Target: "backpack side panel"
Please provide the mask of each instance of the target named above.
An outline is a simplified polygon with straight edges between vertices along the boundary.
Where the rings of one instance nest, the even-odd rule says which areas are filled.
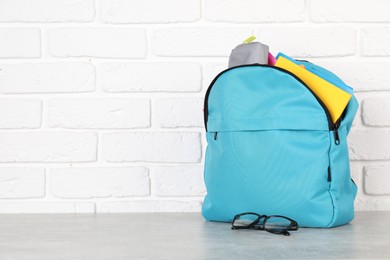
[[[357,192],[357,187],[351,178],[347,136],[351,127],[354,116],[355,117],[358,107],[358,103],[355,97],[353,96],[347,107],[345,115],[339,129],[340,143],[339,145],[335,145],[334,136],[330,134],[331,144],[329,155],[330,159],[330,167],[332,175],[332,180],[330,190],[334,207],[334,216],[332,221],[329,225],[329,227],[339,226],[350,222],[354,217],[354,202]]]

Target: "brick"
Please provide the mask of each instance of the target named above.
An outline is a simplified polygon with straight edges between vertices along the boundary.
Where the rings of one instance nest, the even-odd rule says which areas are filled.
[[[1,0],[2,4],[0,10],[0,21],[3,22],[89,22],[93,20],[94,16],[94,0],[41,0],[37,1],[23,0]]]
[[[114,99],[101,99],[51,99],[48,104],[49,114],[49,123],[50,127],[72,128],[100,128],[104,129],[127,128],[145,128],[150,126],[150,103],[149,99],[120,98]]]
[[[275,1],[259,0],[248,0],[244,1],[236,0],[209,0],[205,2],[205,7],[206,17],[210,20],[216,22],[256,23],[257,22],[289,22],[304,21],[305,7],[305,0],[299,0],[292,1],[284,0]]]
[[[158,196],[203,196],[207,193],[204,185],[203,174],[203,165],[195,165],[193,166],[186,166],[164,167],[156,167],[154,171],[154,187],[153,185],[154,193]]]
[[[4,129],[27,128],[39,128],[41,124],[42,104],[41,99],[0,99],[0,128]]]
[[[153,115],[155,116],[155,120],[159,126],[165,128],[188,127],[203,127],[203,98],[162,98],[155,101],[154,106]]]
[[[163,23],[186,22],[192,22],[198,20],[200,17],[200,11],[201,9],[200,0],[188,0],[184,1],[178,0],[167,0],[163,1],[155,0],[138,0],[134,1],[118,0],[101,0],[101,21],[109,23]]]
[[[18,168],[0,168],[0,199],[12,199],[33,198],[37,198],[45,196],[45,168],[24,168],[20,167]]]
[[[0,162],[90,162],[96,160],[97,141],[97,137],[95,133],[52,132],[43,132],[5,132],[0,134]]]
[[[25,213],[95,213],[95,203],[91,202],[66,202],[52,201],[48,202],[40,201],[31,201],[29,202],[0,202],[0,213],[10,213],[14,214]]]
[[[145,200],[141,201],[127,201],[107,202],[103,202],[101,206],[99,205],[97,209],[98,212],[109,213],[130,213],[143,212],[147,213],[160,212],[200,212],[201,208],[201,201],[185,201],[163,200]]]
[[[363,28],[361,31],[361,44],[362,52],[361,50],[363,56],[390,56],[390,27],[389,26],[385,27],[375,27]]]
[[[349,137],[348,136],[350,158],[353,160],[386,160],[390,159],[390,130],[384,129],[369,129],[365,130],[351,130]]]
[[[41,52],[40,50],[41,46],[40,37],[40,29],[36,28],[0,28],[0,58],[37,58],[41,56]]]
[[[257,30],[258,39],[267,39],[263,42],[270,46],[271,53],[276,53],[281,50],[288,55],[295,57],[329,57],[336,56],[336,57],[353,55],[356,51],[356,33],[354,29],[349,27],[318,27],[314,28],[310,27],[262,27]],[[288,44],[284,41],[280,39],[288,39]]]
[[[369,1],[361,0],[354,0],[352,5],[351,1],[345,0],[330,0],[326,1],[316,0],[311,0],[310,8],[310,12],[311,20],[317,22],[389,22],[390,20],[388,13],[389,6],[387,1],[379,0],[373,0]]]
[[[388,72],[390,69],[390,62],[384,61],[356,61],[346,62],[334,61],[330,62],[322,61],[318,61],[317,64],[331,71],[337,75],[347,84],[354,88],[355,91],[361,91],[384,90],[390,90],[390,85],[387,83],[390,82],[390,75]]]
[[[101,168],[70,168],[52,169],[50,172],[50,189],[53,196],[60,198],[80,198],[84,199],[97,198],[108,198],[112,197],[117,198],[135,196],[147,196],[150,192],[150,186],[148,170],[145,168],[139,167]]]
[[[78,63],[74,62],[66,63],[59,62],[57,63],[33,63],[11,64],[0,64],[0,93],[58,93],[81,92],[89,92],[95,90],[95,69],[93,65],[89,63]]]
[[[49,29],[48,35],[49,51],[50,55],[57,57],[89,57],[112,58],[144,58],[146,55],[146,35],[144,29],[134,28],[109,28],[87,27],[68,27],[64,28],[57,28]]]
[[[388,115],[390,114],[390,97],[378,97],[376,98],[370,98],[364,99],[362,106],[362,115],[363,123],[364,125],[373,126],[390,126],[390,119]]]
[[[233,48],[253,33],[251,29],[247,28],[229,27],[211,28],[213,27],[197,27],[185,28],[175,27],[173,28],[167,28],[155,30],[152,39],[152,45],[154,53],[159,56],[228,56]]]
[[[201,158],[201,142],[199,133],[161,132],[129,132],[127,133],[120,132],[116,133],[111,133],[103,134],[102,142],[103,148],[103,156],[106,161],[113,162],[133,162],[138,161],[161,162],[199,162]]]
[[[102,64],[99,68],[101,76],[103,90],[106,92],[186,92],[196,92],[201,90],[201,68],[199,64],[195,63],[173,62],[165,62],[151,63],[153,62],[139,63],[108,63]]]
[[[373,195],[390,195],[390,165],[372,165],[364,167],[364,190],[366,194]]]

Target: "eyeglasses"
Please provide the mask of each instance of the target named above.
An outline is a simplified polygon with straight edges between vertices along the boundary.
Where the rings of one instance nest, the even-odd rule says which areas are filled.
[[[250,212],[245,212],[235,216],[232,222],[232,229],[247,229],[264,230],[271,233],[275,234],[279,234],[288,236],[291,234],[287,231],[294,231],[298,230],[298,223],[292,219],[283,216],[275,215],[268,216],[266,215],[260,215],[256,213]]]

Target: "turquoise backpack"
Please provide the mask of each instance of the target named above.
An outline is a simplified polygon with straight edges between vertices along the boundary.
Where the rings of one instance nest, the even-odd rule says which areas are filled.
[[[358,108],[358,102],[353,95],[339,122],[333,123],[328,110],[322,102],[303,81],[290,72],[280,68],[267,65],[253,64],[233,67],[221,72],[211,83],[205,96],[204,111],[207,145],[204,174],[207,193],[202,206],[202,214],[206,220],[230,222],[236,214],[244,212],[254,212],[267,215],[281,215],[289,217],[297,221],[300,227],[333,227],[349,223],[354,218],[354,204],[357,188],[350,176],[347,136]],[[306,66],[310,66],[333,80],[345,84],[332,73],[309,62],[301,61]]]

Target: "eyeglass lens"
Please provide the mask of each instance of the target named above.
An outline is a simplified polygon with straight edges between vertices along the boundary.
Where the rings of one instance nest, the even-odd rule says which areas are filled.
[[[285,230],[292,224],[291,221],[285,218],[281,217],[269,217],[264,223],[264,229],[270,230],[278,232],[281,232]]]
[[[282,216],[262,216],[258,214],[254,213],[245,213],[236,215],[232,224],[232,227],[238,229],[253,228],[262,230],[263,229],[272,233],[279,234],[289,235],[289,232],[286,230],[297,230],[297,225],[291,220]]]
[[[245,227],[249,226],[256,221],[258,221],[259,217],[260,216],[255,214],[249,213],[248,214],[244,214],[235,218],[235,221],[233,222],[233,226],[238,227]]]

